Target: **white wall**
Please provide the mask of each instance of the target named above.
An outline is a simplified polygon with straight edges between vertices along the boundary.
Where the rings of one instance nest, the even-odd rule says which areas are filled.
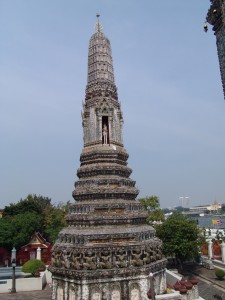
[[[47,284],[45,271],[43,272],[40,277],[26,278],[20,278],[16,279],[16,292],[27,291],[42,290],[45,286]],[[11,291],[12,285],[12,279],[6,279],[4,280],[0,280],[0,282],[5,282],[7,283],[0,284],[0,293],[7,293]]]

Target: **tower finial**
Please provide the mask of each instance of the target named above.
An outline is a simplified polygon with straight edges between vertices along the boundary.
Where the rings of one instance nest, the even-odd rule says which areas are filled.
[[[98,12],[96,15],[97,19],[96,30],[99,32],[101,32],[102,28],[102,26],[99,21],[100,14]]]

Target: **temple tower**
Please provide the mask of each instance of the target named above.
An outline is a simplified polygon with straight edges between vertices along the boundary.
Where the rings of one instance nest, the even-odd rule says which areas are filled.
[[[211,4],[210,8],[207,15],[206,19],[209,24],[213,25],[213,30],[215,34],[216,38],[217,49],[219,61],[221,76],[224,95],[224,99],[225,97],[225,0],[210,0]]]
[[[52,272],[53,284],[52,300],[146,300],[149,287],[149,272],[153,273],[155,277],[155,290],[157,294],[166,289],[165,275],[166,259],[162,258],[161,241],[155,237],[155,230],[150,226],[146,224],[147,213],[139,202],[134,199],[139,194],[134,182],[130,177],[132,171],[127,165],[128,155],[123,145],[122,132],[123,118],[114,79],[114,75],[110,42],[104,34],[98,20],[96,31],[91,37],[89,44],[88,61],[88,74],[85,100],[83,104],[82,119],[84,146],[80,158],[80,167],[77,172],[79,180],[75,182],[75,189],[72,193],[76,203],[71,206],[67,219],[67,226],[59,234],[59,238],[53,248],[50,270]]]

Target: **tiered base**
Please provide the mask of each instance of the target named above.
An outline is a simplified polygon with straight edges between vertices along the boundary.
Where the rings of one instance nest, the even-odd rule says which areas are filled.
[[[149,280],[149,276],[143,275],[138,276],[132,276],[124,278],[117,277],[111,278],[104,278],[92,280],[75,280],[71,278],[64,277],[58,276],[53,276],[53,287],[52,300],[148,300],[147,293],[150,286]],[[163,270],[155,274],[155,279],[156,285],[161,289],[159,290],[164,291],[166,287],[165,271]]]

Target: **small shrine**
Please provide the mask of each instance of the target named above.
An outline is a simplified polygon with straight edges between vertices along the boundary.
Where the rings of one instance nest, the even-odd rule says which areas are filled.
[[[17,253],[17,263],[18,265],[22,265],[26,262],[31,259],[39,259],[43,261],[47,266],[50,262],[51,256],[51,250],[52,246],[51,243],[47,242],[39,232],[35,232],[32,236],[28,244],[24,245]]]

